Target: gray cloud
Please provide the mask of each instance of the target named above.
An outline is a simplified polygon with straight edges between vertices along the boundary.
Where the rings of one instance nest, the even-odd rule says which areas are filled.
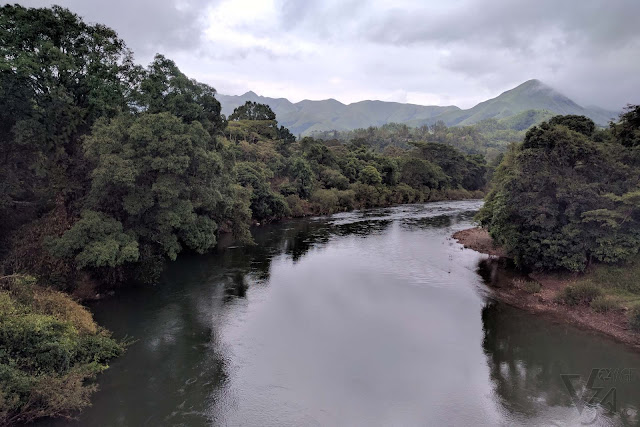
[[[585,105],[594,104],[609,108],[619,108],[628,102],[640,103],[640,27],[636,22],[640,13],[640,2],[636,0],[454,0],[447,1],[396,0],[392,3],[382,0],[129,0],[96,1],[77,0],[57,0],[90,22],[101,22],[116,29],[134,51],[139,62],[147,63],[155,52],[160,52],[175,60],[185,72],[216,87],[220,92],[234,94],[249,90],[268,96],[287,97],[293,100],[331,98],[349,102],[365,99],[400,99],[415,103],[456,104],[465,108],[532,78],[538,78]],[[29,6],[49,6],[54,0],[26,0],[19,2]]]
[[[196,48],[201,42],[203,32],[207,24],[202,18],[202,12],[206,6],[215,2],[208,0],[114,0],[103,1],[83,0],[61,0],[57,1],[41,0],[25,0],[18,2],[26,6],[35,7],[47,7],[53,4],[58,4],[71,10],[90,22],[98,22],[109,26],[117,30],[119,35],[135,52],[137,57],[147,61],[157,52]]]

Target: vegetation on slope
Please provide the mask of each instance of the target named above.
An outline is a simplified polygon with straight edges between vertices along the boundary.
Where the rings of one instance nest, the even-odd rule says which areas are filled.
[[[559,116],[529,130],[522,144],[512,146],[493,176],[493,187],[478,217],[482,225],[488,229],[494,239],[513,255],[518,264],[536,269],[582,271],[594,262],[612,264],[634,260],[640,248],[640,106],[629,106],[618,124],[612,124],[609,130],[596,130],[594,123],[584,116]]]
[[[28,422],[45,416],[71,417],[90,404],[89,398],[96,389],[95,384],[87,382],[108,367],[107,362],[124,351],[124,344],[116,341],[107,332],[96,325],[88,311],[62,293],[37,286],[34,278],[27,276],[0,277],[0,374],[0,425],[11,425]]]
[[[428,126],[440,121],[449,126],[470,126],[489,119],[500,120],[510,118],[531,110],[538,112],[548,111],[555,115],[585,115],[601,126],[605,126],[619,113],[593,107],[584,108],[538,80],[529,80],[516,87],[466,110],[453,106],[427,106],[379,101],[362,101],[346,105],[332,99],[317,101],[304,100],[295,104],[284,98],[278,99],[260,96],[252,92],[237,96],[218,95],[224,113],[228,115],[237,107],[248,101],[269,105],[285,125],[296,135],[309,136],[315,132],[346,131],[371,127],[378,127],[391,123],[405,124],[412,127]]]
[[[415,141],[425,141],[449,145],[467,154],[480,154],[486,157],[489,162],[496,160],[505,151],[510,143],[521,141],[529,128],[553,117],[556,114],[546,110],[528,110],[506,118],[500,119],[490,118],[473,125],[449,127],[442,121],[438,121],[434,124],[415,127],[399,123],[390,123],[377,127],[362,128],[349,131],[338,131],[312,132],[313,137],[325,140],[338,140],[344,143],[351,141],[360,141],[381,152],[394,152],[386,151],[387,147],[408,148]]]

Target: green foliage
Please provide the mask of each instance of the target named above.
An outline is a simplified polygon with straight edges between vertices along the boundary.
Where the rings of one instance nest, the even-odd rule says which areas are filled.
[[[597,285],[590,283],[585,282],[566,286],[558,296],[558,301],[568,305],[590,304],[594,299],[602,295],[602,290]]]
[[[541,289],[541,284],[535,280],[515,279],[512,284],[517,288],[522,290],[528,293],[533,294],[539,293]]]
[[[262,221],[266,220],[279,219],[288,215],[289,211],[286,201],[282,195],[274,192],[270,188],[264,170],[259,167],[259,164],[254,164],[247,162],[240,162],[237,166],[238,180],[241,185],[252,190],[250,207],[254,218]]]
[[[399,181],[413,188],[423,188],[423,187],[439,189],[447,185],[448,178],[441,168],[427,160],[416,158],[410,158],[403,161],[400,171]]]
[[[112,117],[119,112],[129,110],[127,95],[134,73],[130,53],[114,31],[102,25],[89,25],[68,10],[55,6],[49,9],[29,9],[16,5],[5,5],[0,8],[0,114],[0,215],[3,219],[0,229],[0,236],[35,217],[40,211],[48,209],[59,192],[71,193],[78,191],[79,183],[83,179],[82,152],[77,149],[80,138],[99,117]]]
[[[614,298],[605,295],[601,295],[596,297],[591,301],[590,305],[593,310],[600,313],[605,313],[611,311],[617,310],[619,308],[619,304]]]
[[[565,126],[574,131],[582,134],[586,136],[591,136],[595,131],[596,127],[594,122],[590,119],[584,116],[572,115],[565,115],[563,116],[557,116],[553,117],[548,121],[550,125],[560,125]]]
[[[611,263],[628,261],[637,254],[640,246],[640,172],[629,148],[614,138],[597,141],[581,132],[573,131],[572,127],[588,133],[592,127],[588,119],[571,116],[565,119],[558,118],[529,130],[522,144],[512,146],[493,175],[493,187],[477,218],[490,231],[491,235],[513,255],[517,263],[539,269],[564,269],[581,272],[593,261]]]
[[[314,175],[310,165],[305,159],[299,157],[294,159],[293,159],[290,171],[290,175],[294,182],[295,183],[298,195],[302,198],[308,198],[310,195],[313,187]]]
[[[97,327],[88,311],[63,294],[36,286],[33,279],[29,277],[14,276],[0,279],[0,374],[0,424],[9,425],[28,422],[41,417],[69,417],[90,404],[89,397],[96,387],[85,382],[105,369],[109,360],[122,354],[125,345],[112,339],[107,332]]]
[[[640,146],[640,105],[628,105],[626,108],[624,113],[620,116],[620,120],[618,124],[611,123],[610,126],[616,139],[622,144],[628,147],[636,147]]]
[[[181,119],[188,124],[199,122],[208,133],[213,136],[221,132],[225,124],[221,112],[221,106],[215,97],[216,91],[212,87],[189,78],[180,71],[174,62],[161,55],[157,55],[146,70],[138,69],[137,86],[131,96],[133,101],[146,112],[153,114],[167,112]]]
[[[74,258],[77,268],[94,267],[115,267],[124,263],[137,261],[139,257],[138,244],[134,236],[124,233],[120,222],[104,214],[93,211],[84,211],[80,220],[67,232],[59,239],[51,240],[49,244],[51,253],[56,256],[63,258]]]
[[[229,117],[229,121],[246,120],[250,120],[271,121],[277,119],[275,114],[268,105],[256,103],[256,102],[247,101],[244,105],[237,107]]]
[[[382,183],[382,179],[379,172],[374,166],[368,165],[360,171],[359,176],[359,180],[363,183],[369,185],[378,185]]]

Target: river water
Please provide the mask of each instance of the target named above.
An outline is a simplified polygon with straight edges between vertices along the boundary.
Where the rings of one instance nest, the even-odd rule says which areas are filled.
[[[493,301],[490,288],[482,281],[487,256],[465,249],[450,237],[454,231],[470,227],[481,201],[453,201],[368,210],[286,222],[255,229],[256,247],[227,247],[207,256],[184,256],[170,266],[161,283],[150,289],[129,289],[91,306],[97,320],[119,337],[129,336],[137,341],[99,379],[100,390],[89,407],[73,425],[100,426],[226,425],[231,426],[389,426],[438,425],[465,426],[500,425],[637,425],[640,402],[640,356],[607,338],[535,316]],[[583,402],[598,392],[591,405]]]

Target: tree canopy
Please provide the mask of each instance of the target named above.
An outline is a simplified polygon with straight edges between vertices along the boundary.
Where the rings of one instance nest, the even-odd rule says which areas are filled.
[[[541,269],[564,269],[581,272],[593,261],[612,263],[630,260],[637,254],[640,247],[640,166],[637,150],[629,143],[628,135],[633,135],[640,128],[634,118],[634,107],[622,115],[618,124],[613,124],[613,135],[603,138],[594,134],[594,125],[589,119],[577,116],[556,117],[529,130],[522,144],[513,145],[494,174],[492,188],[478,217],[482,225],[488,228],[492,236],[512,254],[520,265]]]

